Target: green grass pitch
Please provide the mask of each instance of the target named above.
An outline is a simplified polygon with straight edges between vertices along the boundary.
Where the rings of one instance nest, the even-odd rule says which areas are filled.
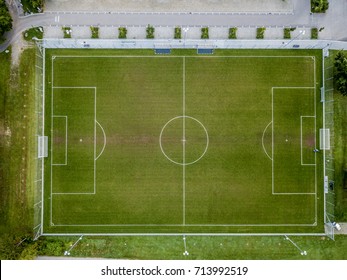
[[[45,161],[43,234],[237,234],[279,234],[292,233],[315,234],[324,232],[324,209],[322,153],[313,151],[319,144],[319,130],[322,126],[322,106],[319,99],[322,62],[321,52],[314,50],[242,50],[216,50],[213,55],[198,55],[192,50],[175,50],[169,55],[154,55],[153,50],[71,50],[47,49],[45,59],[45,130],[49,140],[49,154]]]

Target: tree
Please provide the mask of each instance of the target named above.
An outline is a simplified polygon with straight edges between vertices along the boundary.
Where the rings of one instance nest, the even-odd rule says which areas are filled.
[[[44,0],[32,0],[28,1],[30,2],[33,8],[37,9],[38,7],[41,8],[42,8],[43,4],[44,4]]]
[[[146,38],[149,39],[154,39],[154,35],[155,29],[153,26],[149,25],[148,25],[146,29]]]
[[[326,9],[327,11],[329,7],[329,3],[328,0],[311,0],[311,11],[315,13],[325,13]]]
[[[4,0],[0,0],[0,37],[2,37],[3,36],[5,32],[10,31],[12,28],[12,19]]]
[[[334,65],[334,76],[335,84],[336,88],[342,95],[347,96],[347,58],[346,56],[342,51],[338,52],[335,58]]]
[[[42,12],[45,0],[23,0],[20,2],[22,2],[24,9],[27,12],[36,13],[38,12]]]

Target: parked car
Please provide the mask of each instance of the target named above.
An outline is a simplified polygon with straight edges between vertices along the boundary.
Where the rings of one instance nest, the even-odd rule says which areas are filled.
[[[341,229],[341,228],[340,224],[339,224],[335,222],[332,223],[334,224],[332,224],[334,228],[338,231],[342,230]]]

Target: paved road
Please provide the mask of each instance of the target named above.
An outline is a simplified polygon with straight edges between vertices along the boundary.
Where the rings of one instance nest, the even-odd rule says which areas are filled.
[[[310,6],[308,0],[293,0],[294,8],[293,14],[282,14],[264,13],[260,14],[252,13],[241,14],[233,13],[130,13],[90,12],[50,12],[24,17],[18,17],[17,10],[13,5],[11,10],[14,17],[13,30],[5,35],[6,41],[0,47],[0,52],[4,50],[25,30],[34,26],[61,26],[65,25],[78,26],[84,25],[107,26],[145,26],[149,24],[156,26],[174,26],[178,25],[185,26],[249,26],[253,27],[258,26],[264,26],[268,27],[272,26],[321,27],[326,27],[322,33],[323,39],[334,39],[336,40],[347,39],[347,33],[344,27],[347,26],[347,0],[331,0],[330,8],[327,14],[320,15],[314,14],[310,15]],[[8,3],[13,1],[7,0]]]

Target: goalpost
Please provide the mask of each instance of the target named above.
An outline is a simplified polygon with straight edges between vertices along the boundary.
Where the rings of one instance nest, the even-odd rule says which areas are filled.
[[[43,158],[48,156],[48,137],[46,136],[38,136],[38,158]]]
[[[330,129],[320,129],[320,149],[323,150],[330,150]]]

